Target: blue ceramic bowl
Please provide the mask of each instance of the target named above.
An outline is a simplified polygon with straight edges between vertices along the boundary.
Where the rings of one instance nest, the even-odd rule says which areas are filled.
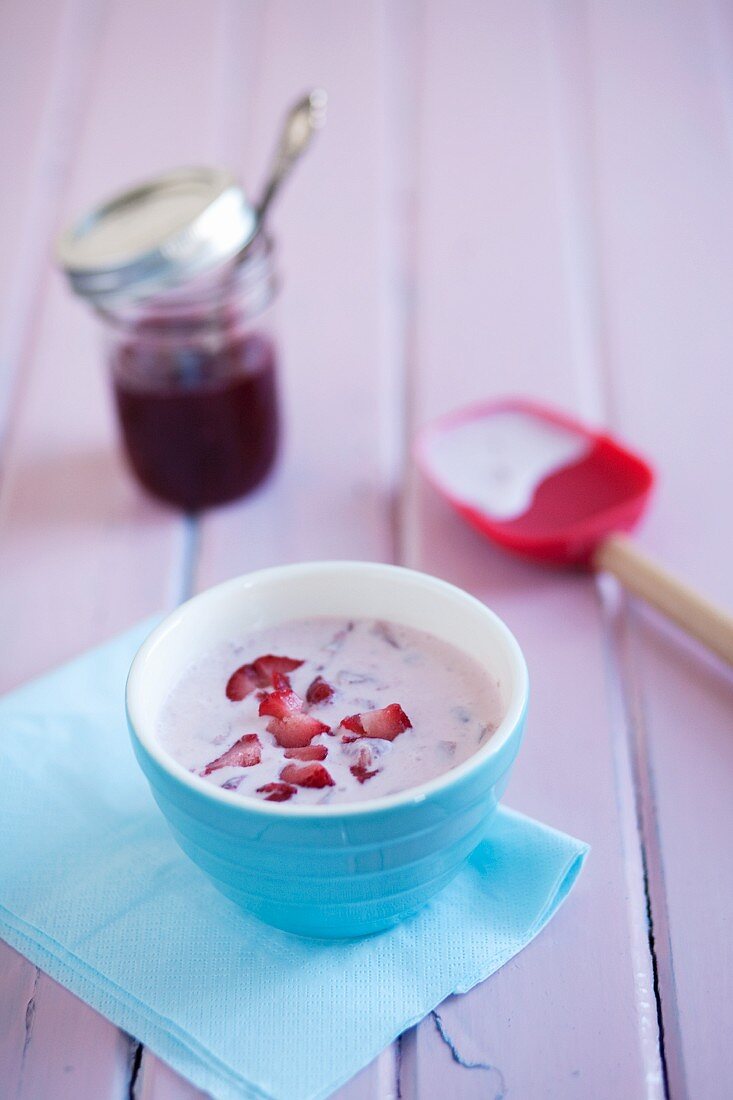
[[[487,832],[520,745],[528,695],[527,669],[517,642],[500,619],[472,596],[436,578],[396,566],[356,562],[320,562],[278,567],[239,577],[209,590],[182,605],[151,634],[134,659],[127,686],[127,712],[134,750],[155,798],[183,851],[204,871],[223,894],[268,924],[299,934],[332,938],[351,937],[385,930],[418,909],[451,880]],[[499,681],[506,716],[492,737],[468,760],[429,782],[394,795],[348,805],[303,806],[254,801],[203,782],[170,757],[156,740],[156,719],[165,697],[187,666],[217,643],[274,623],[316,615],[378,618],[429,631],[473,656]]]

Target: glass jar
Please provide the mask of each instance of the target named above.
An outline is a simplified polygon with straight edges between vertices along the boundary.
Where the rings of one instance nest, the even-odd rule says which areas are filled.
[[[196,511],[241,497],[261,483],[273,466],[278,442],[278,409],[275,348],[272,313],[277,286],[272,242],[259,229],[257,217],[234,178],[218,169],[179,169],[120,194],[86,215],[61,238],[58,255],[74,290],[91,303],[102,324],[124,447],[133,471],[148,492],[186,511]]]
[[[259,239],[237,264],[163,294],[125,304],[96,308],[104,327],[107,354],[123,441],[129,462],[141,483],[154,495],[185,510],[195,511],[236,499],[258,487],[272,468],[278,444],[278,411],[273,313],[276,284],[271,241]]]

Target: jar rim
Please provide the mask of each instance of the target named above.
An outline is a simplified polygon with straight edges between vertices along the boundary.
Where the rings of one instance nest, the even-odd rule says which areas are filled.
[[[220,168],[188,167],[161,174],[104,200],[67,229],[57,241],[57,258],[75,292],[95,303],[142,298],[183,284],[232,260],[255,239],[259,227],[256,213],[234,175]]]

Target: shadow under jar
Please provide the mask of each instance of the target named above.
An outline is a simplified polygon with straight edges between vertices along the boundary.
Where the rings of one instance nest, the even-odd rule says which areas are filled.
[[[215,169],[179,169],[116,196],[87,215],[64,235],[59,244],[59,257],[74,290],[89,301],[101,323],[126,457],[140,482],[153,495],[185,511],[197,511],[239,498],[256,488],[272,469],[278,447],[279,425],[273,309],[278,286],[272,241],[259,228],[256,215],[233,176]]]

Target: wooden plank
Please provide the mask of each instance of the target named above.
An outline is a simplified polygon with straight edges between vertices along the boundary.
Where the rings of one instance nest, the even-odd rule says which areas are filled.
[[[14,395],[33,332],[33,312],[40,307],[46,271],[46,250],[70,170],[69,148],[73,148],[83,110],[84,96],[91,77],[91,60],[99,28],[99,16],[83,3],[46,5],[30,3],[6,5],[0,11],[0,88],[4,101],[13,107],[0,115],[0,141],[5,152],[5,172],[0,222],[3,246],[0,258],[0,476],[6,433]],[[24,1087],[35,1090],[39,1087],[38,1068],[56,1066],[50,1072],[64,1089],[73,1079],[73,1069],[67,1057],[60,1069],[58,1047],[51,1049],[44,1063],[25,1064],[32,1036],[37,1043],[48,1017],[46,996],[54,986],[40,977],[38,970],[4,943],[0,943],[0,1064],[5,1082],[24,1082]],[[109,1064],[102,1060],[98,1063],[104,1076],[109,1073]],[[37,1030],[35,1026],[39,1000],[43,1005]],[[94,1014],[76,1014],[80,1023]],[[114,1072],[120,1063],[114,1058],[110,1061]]]
[[[98,34],[99,12],[82,1],[42,6],[38,0],[4,5],[0,11],[0,96],[9,107],[0,114],[0,144],[3,149],[4,172],[3,201],[0,210],[0,236],[4,244],[0,261],[0,444],[2,440],[25,343],[32,331],[31,314],[39,299],[45,267],[47,241],[68,176],[70,155],[83,109],[85,91],[89,82],[94,42]]]
[[[4,1080],[21,1081],[27,1030],[28,1006],[33,998],[38,972],[29,962],[5,943],[0,941],[0,1046],[0,1064]]]
[[[13,636],[4,635],[0,670],[4,690],[180,598],[188,543],[187,527],[172,513],[144,498],[126,473],[116,449],[104,371],[92,322],[54,275],[31,314],[34,343],[26,342],[22,389],[9,434],[0,507],[0,568],[5,582],[0,591],[0,620],[16,624]],[[94,93],[86,96],[87,109],[81,140],[75,143],[70,193],[63,200],[64,220],[107,191],[161,168],[213,159],[218,103],[211,74],[220,45],[220,7],[198,0],[182,7],[173,0],[157,0],[142,7],[118,1],[103,16],[103,38],[94,48],[96,66]],[[2,998],[16,1013],[1,1050],[5,1087],[19,1097],[72,1095],[79,1100],[114,1100],[127,1093],[132,1067],[129,1039],[34,968],[2,964]],[[63,116],[58,100],[48,107],[51,151],[56,150]],[[43,224],[44,253],[59,220],[56,216]],[[26,1030],[27,1006],[33,999],[32,1030]],[[76,50],[72,29],[65,40]],[[55,93],[65,101],[61,79]]]
[[[255,88],[262,61],[265,5],[261,3],[240,4],[233,0],[222,0],[217,7],[213,23],[215,59],[210,76],[211,88],[211,133],[209,162],[228,168],[247,183],[244,169],[247,165],[249,141],[253,118]],[[182,1077],[147,1048],[140,1048],[139,1067],[132,1083],[135,1100],[198,1100],[205,1095]],[[193,594],[193,582],[199,555],[199,520],[190,520],[188,528],[187,566],[181,579],[180,598],[184,599]]]
[[[130,1068],[131,1044],[129,1038],[59,985],[43,974],[5,944],[0,943],[3,976],[0,1015],[4,1049],[1,1058],[5,1095],[60,1100],[76,1100],[80,1097],[122,1097],[126,1095]],[[25,984],[25,996],[18,1000],[19,979]],[[5,977],[9,973],[12,982],[6,988]]]
[[[597,108],[598,206],[608,310],[613,332],[611,374],[616,426],[654,459],[660,472],[659,490],[648,521],[638,535],[640,544],[724,606],[733,606],[733,580],[730,569],[730,472],[733,467],[733,393],[729,381],[733,328],[733,226],[732,119],[733,23],[726,5],[677,2],[593,8],[592,30]],[[629,716],[634,728],[662,1005],[670,1096],[728,1097],[733,1077],[730,917],[733,896],[727,840],[733,827],[730,781],[733,774],[733,681],[729,670],[642,608],[634,607],[621,623]]]
[[[663,1092],[631,775],[604,623],[593,582],[511,561],[464,527],[427,488],[413,484],[405,513],[404,560],[461,584],[495,608],[516,632],[526,652],[534,685],[529,733],[508,794],[511,804],[590,841],[592,856],[569,903],[535,942],[481,987],[441,1008],[444,1036],[430,1018],[403,1042],[401,1093],[406,1097],[522,1095],[527,1096],[661,1096]],[[582,156],[587,149],[586,111],[567,82],[565,63],[583,70],[583,39],[562,19],[562,11],[524,2],[510,6],[461,3],[426,6],[418,165],[419,203],[412,378],[415,424],[474,399],[507,392],[525,392],[601,418],[604,412],[595,288],[583,277],[593,270],[593,250],[584,216],[590,207]],[[497,1066],[498,1070],[466,1067],[461,1061]]]
[[[274,210],[273,224],[281,245],[281,262],[285,277],[279,308],[282,390],[286,424],[283,450],[277,474],[263,490],[241,504],[216,511],[203,522],[199,588],[244,570],[290,560],[347,557],[382,558],[389,556],[391,536],[383,489],[394,427],[384,412],[380,321],[381,271],[380,149],[382,93],[379,78],[379,30],[373,5],[347,5],[321,1],[305,6],[287,1],[267,5],[262,30],[262,62],[253,96],[251,118],[241,151],[244,177],[259,184],[284,110],[302,90],[320,82],[330,92],[329,123]]]
[[[289,0],[266,5],[260,27],[261,66],[243,92],[250,104],[241,151],[241,171],[255,189],[262,177],[283,110],[300,91],[320,83],[329,93],[329,122],[275,209],[273,222],[280,244],[285,281],[280,305],[281,373],[286,422],[283,453],[274,479],[250,500],[209,514],[203,521],[197,589],[248,570],[280,562],[339,557],[389,560],[392,553],[391,494],[402,438],[397,392],[401,377],[391,372],[390,302],[385,302],[389,255],[386,201],[388,141],[386,87],[382,79],[386,4],[346,5],[325,0],[305,5]],[[342,1100],[387,1098],[396,1095],[396,1054],[390,1049],[336,1094]]]
[[[145,1049],[142,1054],[139,1070],[133,1081],[132,1094],[135,1100],[204,1100],[208,1095],[181,1078],[172,1068]]]

